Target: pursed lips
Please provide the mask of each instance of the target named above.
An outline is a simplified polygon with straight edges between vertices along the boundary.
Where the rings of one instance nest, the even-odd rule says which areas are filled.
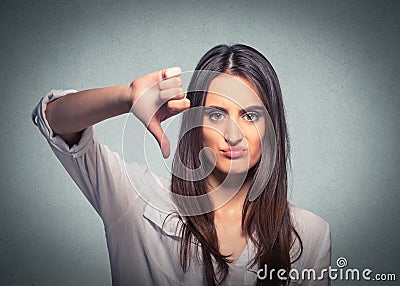
[[[236,159],[242,157],[245,153],[247,149],[243,147],[237,146],[233,146],[235,147],[231,147],[223,149],[221,151],[224,156],[230,159]]]

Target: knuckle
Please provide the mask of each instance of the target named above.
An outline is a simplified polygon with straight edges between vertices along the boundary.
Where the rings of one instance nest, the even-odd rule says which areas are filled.
[[[160,95],[160,99],[164,100],[167,99],[167,92],[164,90],[161,91],[159,97]]]
[[[176,105],[174,101],[169,101],[168,104],[168,108],[172,110],[176,110]]]
[[[182,79],[180,77],[176,77],[175,80],[176,84],[179,86],[183,85],[182,84]]]
[[[171,98],[175,98],[179,96],[179,88],[173,88],[175,89],[171,89]]]
[[[163,90],[165,85],[164,81],[161,81],[161,83],[160,81],[158,85],[160,90]]]

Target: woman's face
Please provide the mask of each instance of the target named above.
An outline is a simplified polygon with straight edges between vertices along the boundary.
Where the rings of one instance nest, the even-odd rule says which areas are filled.
[[[252,86],[249,81],[241,77],[222,74],[212,80],[208,90],[205,105],[202,131],[203,137],[202,148],[209,147],[205,150],[208,157],[212,156],[211,151],[215,153],[216,167],[220,172],[227,174],[234,174],[245,173],[258,162],[261,156],[261,141],[264,136],[265,130],[265,107]]]

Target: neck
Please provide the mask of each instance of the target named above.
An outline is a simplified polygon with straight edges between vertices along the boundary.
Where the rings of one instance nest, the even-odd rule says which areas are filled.
[[[221,173],[216,170],[214,170],[208,178],[209,192],[212,199],[214,203],[215,209],[214,213],[216,217],[221,216],[225,216],[227,215],[236,217],[241,218],[242,214],[243,205],[247,194],[250,188],[250,180],[248,180],[246,173],[242,174],[229,174]]]

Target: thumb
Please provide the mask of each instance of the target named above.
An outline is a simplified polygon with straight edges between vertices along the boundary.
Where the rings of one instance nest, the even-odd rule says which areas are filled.
[[[179,67],[171,67],[164,69],[160,71],[161,75],[161,77],[163,80],[168,78],[173,77],[179,76],[182,72],[181,68]]]
[[[153,121],[151,122],[150,122],[147,128],[155,138],[157,141],[160,147],[162,154],[164,158],[168,158],[170,155],[170,144],[169,140],[165,134],[159,122]]]

